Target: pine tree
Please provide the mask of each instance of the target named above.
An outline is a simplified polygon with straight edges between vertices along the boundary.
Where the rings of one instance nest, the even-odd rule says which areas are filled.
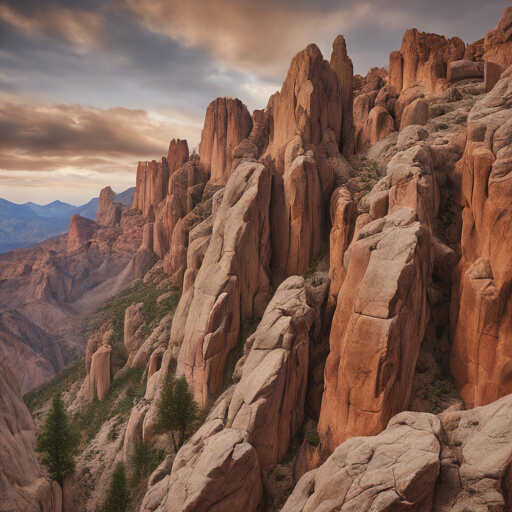
[[[103,508],[104,512],[124,512],[127,510],[130,503],[130,495],[127,486],[125,467],[121,461],[117,466],[113,473],[110,486],[105,504]]]
[[[158,430],[163,433],[166,432],[170,435],[176,453],[181,448],[186,438],[187,431],[192,424],[198,418],[198,407],[191,392],[190,391],[186,380],[183,375],[181,378],[174,380],[168,380],[165,385],[158,405],[157,424]],[[178,440],[175,439],[177,434]]]
[[[52,405],[42,430],[37,439],[36,451],[42,454],[41,461],[47,467],[51,478],[56,481],[62,486],[64,478],[74,471],[75,465],[73,457],[79,444],[79,439],[71,427],[65,405],[59,392],[53,399]]]

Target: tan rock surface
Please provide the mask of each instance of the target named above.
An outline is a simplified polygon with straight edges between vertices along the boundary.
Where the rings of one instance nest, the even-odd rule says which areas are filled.
[[[270,178],[268,169],[264,165],[246,160],[234,170],[228,182],[214,222],[211,240],[194,283],[193,294],[188,311],[182,311],[187,320],[177,319],[184,327],[184,335],[178,361],[177,374],[185,374],[199,404],[204,407],[210,394],[215,392],[222,384],[226,357],[238,340],[241,319],[261,315],[269,299],[269,287],[268,268],[270,258],[269,227]],[[191,299],[184,294],[180,303]]]
[[[23,511],[28,512],[62,512],[62,493],[58,484],[42,477],[40,468],[34,451],[35,441],[35,426],[28,410],[23,402],[15,377],[7,367],[0,363],[0,494],[0,511],[5,512]]]
[[[98,202],[98,208],[95,220],[96,223],[102,226],[116,226],[120,224],[123,210],[123,204],[114,202],[115,194],[111,187],[107,187],[101,190]]]
[[[76,214],[71,217],[67,240],[67,250],[71,253],[83,249],[88,240],[93,237],[94,233],[98,228],[99,226],[93,221]]]
[[[431,510],[435,486],[440,466],[439,456],[441,449],[439,439],[441,435],[441,424],[436,415],[404,412],[391,419],[386,430],[375,437],[356,437],[342,443],[321,467],[303,475],[281,512],[348,512],[363,511],[382,512],[404,510],[422,512]]]

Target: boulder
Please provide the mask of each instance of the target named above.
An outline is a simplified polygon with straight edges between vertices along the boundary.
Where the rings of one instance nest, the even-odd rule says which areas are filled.
[[[148,512],[157,509],[163,512],[209,512],[238,511],[255,512],[261,500],[263,491],[257,454],[248,441],[248,434],[240,430],[230,429],[223,429],[218,421],[205,424],[179,452],[174,460],[172,473],[149,489],[140,508],[141,512]]]
[[[231,98],[217,98],[207,108],[204,125],[201,136],[200,151],[201,162],[204,167],[205,173],[209,176],[211,181],[217,184],[226,184],[231,173],[232,167],[232,152],[240,142],[249,136],[253,127],[252,119],[247,108],[240,100]]]
[[[485,63],[481,61],[480,62],[476,62],[468,60],[458,60],[460,61],[455,61],[448,64],[447,73],[447,80],[450,82],[456,82],[456,81],[474,78],[484,78],[484,71]]]
[[[422,512],[431,510],[436,482],[440,467],[439,455],[441,451],[440,440],[442,428],[439,419],[431,414],[404,412],[391,419],[385,431],[374,437],[354,437],[341,444],[320,468],[306,473],[300,480],[283,508],[281,512],[343,512],[362,511],[383,512],[404,510]]]
[[[501,512],[510,511],[512,504],[512,482],[511,478],[512,442],[512,431],[510,425],[510,418],[512,414],[512,394],[489,405],[468,411],[455,411],[442,413],[440,417],[444,430],[444,443],[441,461],[441,471],[436,490],[433,512],[472,510],[490,510]]]
[[[395,131],[394,121],[386,108],[379,106],[375,106],[370,112],[368,118],[368,134],[371,147],[372,146],[381,140],[387,137]]]
[[[401,130],[408,126],[412,125],[416,125],[423,126],[427,124],[428,120],[428,106],[427,102],[422,99],[418,98],[404,108],[401,118],[400,127]]]

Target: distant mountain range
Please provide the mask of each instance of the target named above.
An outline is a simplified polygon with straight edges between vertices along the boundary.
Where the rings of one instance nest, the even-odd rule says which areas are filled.
[[[98,205],[98,198],[94,198],[86,204],[78,207],[57,200],[47,205],[40,205],[30,202],[23,204],[17,204],[0,198],[0,254],[15,249],[35,245],[54,236],[64,233],[68,230],[71,216],[75,214],[94,220]],[[131,204],[135,188],[133,187],[121,193],[117,194],[114,201],[123,203],[128,208]]]

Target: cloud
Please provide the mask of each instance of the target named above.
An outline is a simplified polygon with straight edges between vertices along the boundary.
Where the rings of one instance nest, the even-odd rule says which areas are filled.
[[[65,168],[93,170],[97,172],[112,172],[116,170],[127,170],[127,164],[139,160],[157,159],[166,154],[169,141],[175,137],[190,138],[193,144],[199,139],[201,126],[199,119],[182,112],[169,110],[157,113],[122,108],[100,109],[76,104],[38,104],[34,106],[20,103],[0,103],[0,131],[3,135],[0,141],[0,171],[20,171],[37,170],[52,171]],[[130,170],[135,173],[135,166]]]

